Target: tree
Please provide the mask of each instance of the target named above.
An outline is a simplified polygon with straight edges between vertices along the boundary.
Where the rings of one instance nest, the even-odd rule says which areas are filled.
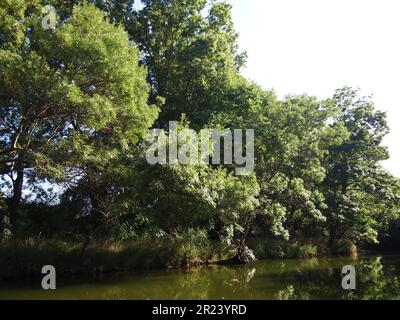
[[[169,121],[179,121],[184,112],[195,129],[201,129],[208,121],[213,112],[219,107],[214,101],[213,96],[218,95],[224,90],[224,85],[229,82],[229,78],[244,64],[245,54],[238,54],[236,39],[238,35],[234,32],[230,5],[223,2],[212,2],[207,17],[203,14],[207,4],[207,0],[181,0],[177,1],[151,0],[144,0],[142,9],[135,14],[135,18],[127,25],[127,29],[134,41],[138,44],[142,54],[142,61],[149,69],[149,75],[148,79],[152,89],[151,100],[154,104],[157,100],[157,96],[165,99],[158,121],[159,126],[165,128]]]
[[[41,26],[41,5],[36,5],[29,14],[25,10],[25,31],[23,44],[17,49],[0,49],[0,113],[1,175],[8,175],[12,182],[12,195],[9,205],[10,213],[15,220],[21,199],[25,174],[32,181],[38,178],[49,177],[64,180],[66,176],[78,179],[101,163],[106,163],[124,149],[137,142],[152,124],[157,114],[156,108],[147,104],[149,88],[146,82],[146,69],[138,66],[139,52],[129,40],[125,31],[120,27],[110,24],[100,10],[91,5],[75,6],[70,17],[57,26],[56,31],[44,30]]]
[[[257,179],[260,186],[259,205],[257,210],[263,221],[257,220],[259,226],[264,225],[268,230],[270,235],[288,238],[303,235],[314,226],[324,222],[325,218],[321,213],[325,205],[324,198],[318,187],[325,177],[325,171],[321,162],[326,151],[326,147],[337,140],[341,141],[337,133],[325,123],[333,112],[331,105],[325,102],[320,102],[313,97],[301,96],[289,96],[283,101],[279,101],[274,93],[263,90],[255,84],[251,84],[241,77],[236,77],[220,100],[221,111],[214,116],[212,124],[232,128],[255,128],[256,169]]]
[[[3,49],[14,50],[20,47],[23,43],[25,38],[24,34],[26,31],[27,26],[21,22],[25,16],[25,12],[27,11],[29,6],[35,3],[35,1],[28,1],[8,0],[4,0],[0,5],[0,48]]]
[[[340,143],[329,148],[329,153],[323,162],[327,173],[322,187],[328,206],[324,212],[328,222],[329,242],[331,246],[337,238],[347,238],[357,240],[377,241],[378,232],[387,222],[387,218],[395,213],[398,206],[398,194],[394,193],[396,183],[393,177],[382,170],[380,162],[389,158],[386,147],[381,146],[382,139],[388,132],[385,113],[375,110],[373,102],[367,97],[359,97],[357,90],[346,87],[336,91],[332,101],[340,112],[330,127],[335,128],[344,127],[348,133],[347,138]]]

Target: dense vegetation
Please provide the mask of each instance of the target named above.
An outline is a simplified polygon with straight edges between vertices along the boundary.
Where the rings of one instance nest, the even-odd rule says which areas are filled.
[[[358,91],[348,87],[338,89],[330,99],[322,101],[308,95],[288,96],[283,99],[242,77],[239,72],[246,62],[246,54],[238,51],[237,38],[233,25],[230,6],[224,2],[200,0],[144,0],[139,10],[131,1],[75,1],[7,0],[0,3],[0,180],[2,193],[0,200],[0,253],[10,261],[33,251],[70,253],[78,260],[100,246],[110,259],[117,253],[129,252],[122,264],[146,266],[174,265],[193,260],[224,259],[235,253],[236,248],[248,245],[263,257],[313,256],[319,253],[352,253],[354,244],[373,243],[398,216],[400,207],[400,181],[381,168],[381,162],[390,156],[381,141],[389,131],[384,113],[376,110],[371,98],[359,96]],[[255,172],[246,176],[234,176],[234,165],[149,165],[145,158],[146,136],[151,128],[168,129],[169,121],[179,121],[181,126],[199,131],[204,128],[255,129]],[[42,29],[42,7],[51,3],[57,10],[56,29]],[[43,255],[55,258],[56,253]]]

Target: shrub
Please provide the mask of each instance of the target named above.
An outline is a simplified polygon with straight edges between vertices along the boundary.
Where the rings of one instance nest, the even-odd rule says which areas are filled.
[[[306,245],[302,245],[298,247],[298,252],[299,258],[305,259],[309,258],[313,258],[317,256],[318,255],[318,251],[316,246],[314,245],[308,244]]]
[[[293,259],[298,258],[303,259],[308,258],[312,258],[317,256],[317,246],[309,244],[304,245],[294,242],[281,241],[270,239],[255,239],[249,243],[253,243],[254,243],[253,247],[251,244],[249,245],[254,248],[255,255],[259,259]]]
[[[3,196],[0,191],[0,241],[2,241],[10,239],[12,235],[11,228],[7,207],[5,200]]]
[[[331,253],[334,255],[348,256],[355,257],[357,256],[357,248],[355,244],[352,241],[348,240],[336,240],[333,244],[331,249]]]
[[[212,255],[212,246],[210,241],[206,230],[198,229],[189,229],[180,233],[176,237],[172,242],[173,260],[171,264],[176,265],[187,265],[193,262],[205,261],[211,259]]]

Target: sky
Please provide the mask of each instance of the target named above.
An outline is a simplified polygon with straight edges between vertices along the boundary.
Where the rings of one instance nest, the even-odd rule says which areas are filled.
[[[361,88],[361,95],[372,95],[377,108],[387,112],[391,132],[383,143],[389,148],[391,159],[382,164],[395,175],[400,177],[400,105],[400,1],[396,0],[227,0],[233,7],[233,16],[241,50],[246,50],[249,56],[247,65],[242,74],[267,89],[274,89],[280,97],[290,94],[303,94],[314,95],[322,99],[332,96],[334,90],[347,85]]]

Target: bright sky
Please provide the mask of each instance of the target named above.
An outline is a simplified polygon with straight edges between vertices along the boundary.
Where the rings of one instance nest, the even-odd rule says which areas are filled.
[[[391,133],[385,141],[392,158],[383,165],[400,178],[400,123],[400,47],[400,0],[228,0],[233,6],[233,12],[236,30],[240,33],[239,43],[242,50],[247,50],[249,57],[247,67],[243,74],[267,89],[273,87],[281,97],[290,93],[315,95],[321,99],[331,96],[335,89],[348,85],[361,88],[364,95],[373,95],[377,108],[387,111]]]

